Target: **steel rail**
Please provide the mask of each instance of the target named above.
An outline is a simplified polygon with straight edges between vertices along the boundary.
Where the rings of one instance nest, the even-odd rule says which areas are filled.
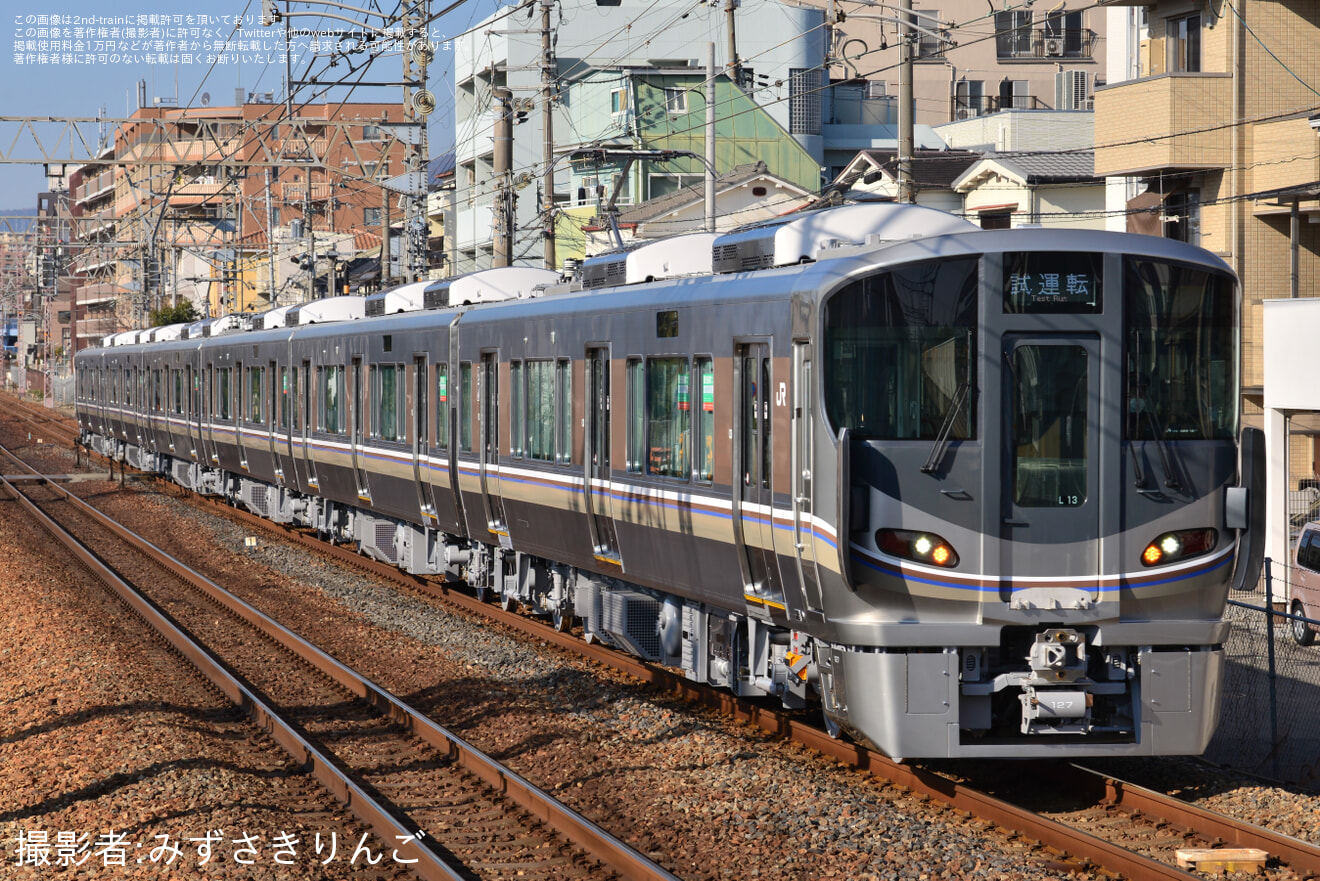
[[[1182,800],[1074,763],[1069,768],[1078,775],[1075,785],[1083,787],[1105,802],[1127,812],[1156,817],[1178,827],[1191,830],[1209,840],[1237,847],[1251,847],[1265,850],[1300,875],[1320,876],[1320,846],[1192,805]],[[1062,785],[1074,785],[1066,781]]]
[[[322,753],[300,735],[256,694],[232,675],[205,649],[172,622],[148,599],[122,579],[8,481],[0,480],[0,485],[20,503],[38,525],[59,542],[98,580],[109,586],[133,612],[154,629],[178,652],[219,689],[233,703],[243,709],[260,729],[268,733],[297,762],[309,768],[318,781],[385,840],[406,839],[409,843],[398,848],[409,859],[418,859],[411,868],[428,881],[461,881],[465,876],[449,867],[427,847],[412,846],[411,842],[423,840],[418,830],[404,827],[341,771]]]
[[[126,528],[97,509],[59,487],[53,486],[66,500],[127,543],[148,554],[166,568],[318,670],[463,768],[593,857],[625,878],[641,881],[675,881],[679,879],[590,820],[578,814],[523,777],[505,767],[358,672],[348,667],[166,552]],[[353,788],[355,799],[370,798],[343,776]],[[352,806],[352,800],[340,798]]]
[[[825,732],[765,706],[702,686],[667,670],[649,665],[613,649],[588,643],[517,614],[510,613],[432,580],[409,574],[393,566],[366,558],[344,547],[329,544],[309,534],[206,497],[196,497],[267,534],[289,540],[384,579],[422,591],[449,603],[621,672],[690,702],[706,706],[767,732],[790,739],[848,765],[980,817],[1002,827],[1110,871],[1134,878],[1191,879],[1197,875],[1132,851],[912,765],[897,763],[880,753],[853,743],[832,738]],[[1210,812],[1173,798],[1101,774],[1102,782],[1078,782],[1101,801],[1155,816],[1226,844],[1261,847],[1297,870],[1320,874],[1320,847]]]
[[[897,763],[880,753],[852,742],[832,738],[824,731],[752,701],[699,685],[665,669],[651,666],[611,648],[581,639],[463,593],[360,555],[343,546],[331,545],[307,534],[206,497],[207,504],[267,534],[281,536],[374,575],[424,591],[449,604],[484,617],[628,675],[689,702],[705,706],[774,735],[785,737],[855,768],[974,815],[1031,840],[1119,875],[1136,879],[1192,879],[1197,875],[1145,856],[912,765]]]

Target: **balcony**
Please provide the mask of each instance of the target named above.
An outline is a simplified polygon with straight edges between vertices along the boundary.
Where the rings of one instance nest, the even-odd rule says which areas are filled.
[[[1230,166],[1230,132],[1232,101],[1232,75],[1225,73],[1171,73],[1140,79],[1097,89],[1094,98],[1096,142],[1095,175],[1135,176],[1160,170],[1220,170]]]
[[[1016,95],[1011,97],[991,96],[959,96],[955,98],[954,120],[962,120],[991,114],[1004,110],[1047,110],[1054,109],[1033,95]]]
[[[1098,40],[1097,32],[1086,28],[1074,29],[1035,28],[1037,29],[1001,31],[996,33],[997,58],[1001,61],[1050,61],[1062,59],[1091,59]]]

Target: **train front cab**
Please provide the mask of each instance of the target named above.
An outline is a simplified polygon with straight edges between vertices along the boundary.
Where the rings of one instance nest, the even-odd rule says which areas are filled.
[[[1227,623],[1221,618],[1234,565],[1240,518],[1225,512],[1237,489],[1237,299],[1233,277],[1214,257],[1184,246],[1142,255],[1130,236],[1045,236],[1049,250],[954,254],[859,278],[825,301],[822,313],[824,430],[841,438],[837,454],[849,489],[839,492],[839,582],[827,593],[824,631],[834,638],[819,654],[827,717],[893,756],[1193,754],[1203,751],[1217,722]]]

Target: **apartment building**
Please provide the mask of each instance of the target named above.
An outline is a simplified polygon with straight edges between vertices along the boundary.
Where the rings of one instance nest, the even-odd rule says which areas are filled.
[[[387,124],[402,121],[401,104],[367,103],[295,104],[293,118],[272,93],[240,93],[231,107],[176,108],[159,102],[141,107],[113,135],[97,158],[104,162],[82,166],[71,198],[82,216],[77,269],[85,278],[75,293],[72,310],[78,318],[77,347],[122,328],[141,326],[152,309],[184,298],[194,302],[200,315],[264,311],[275,301],[287,303],[305,295],[313,248],[321,265],[326,247],[368,231],[379,237],[391,214],[392,198],[381,183],[404,172],[404,144],[391,138]],[[269,274],[244,270],[273,258],[279,263],[272,288]]]
[[[1165,0],[1151,4],[1114,4],[1120,42],[1133,51],[1112,64],[1110,82],[1095,93],[1095,172],[1124,182],[1111,188],[1110,213],[1132,229],[1193,242],[1221,255],[1239,273],[1243,288],[1243,392],[1246,423],[1260,426],[1263,389],[1263,300],[1320,294],[1320,208],[1320,97],[1314,89],[1320,78],[1320,5],[1300,0],[1244,4],[1225,0]]]

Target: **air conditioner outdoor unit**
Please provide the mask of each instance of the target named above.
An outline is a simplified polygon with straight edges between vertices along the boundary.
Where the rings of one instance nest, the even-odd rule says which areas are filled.
[[[1064,40],[1055,38],[1045,40],[1045,54],[1048,56],[1062,56],[1064,53]]]
[[[956,119],[963,120],[971,118],[975,116],[974,112],[970,109],[966,108],[961,108],[956,111]]]

